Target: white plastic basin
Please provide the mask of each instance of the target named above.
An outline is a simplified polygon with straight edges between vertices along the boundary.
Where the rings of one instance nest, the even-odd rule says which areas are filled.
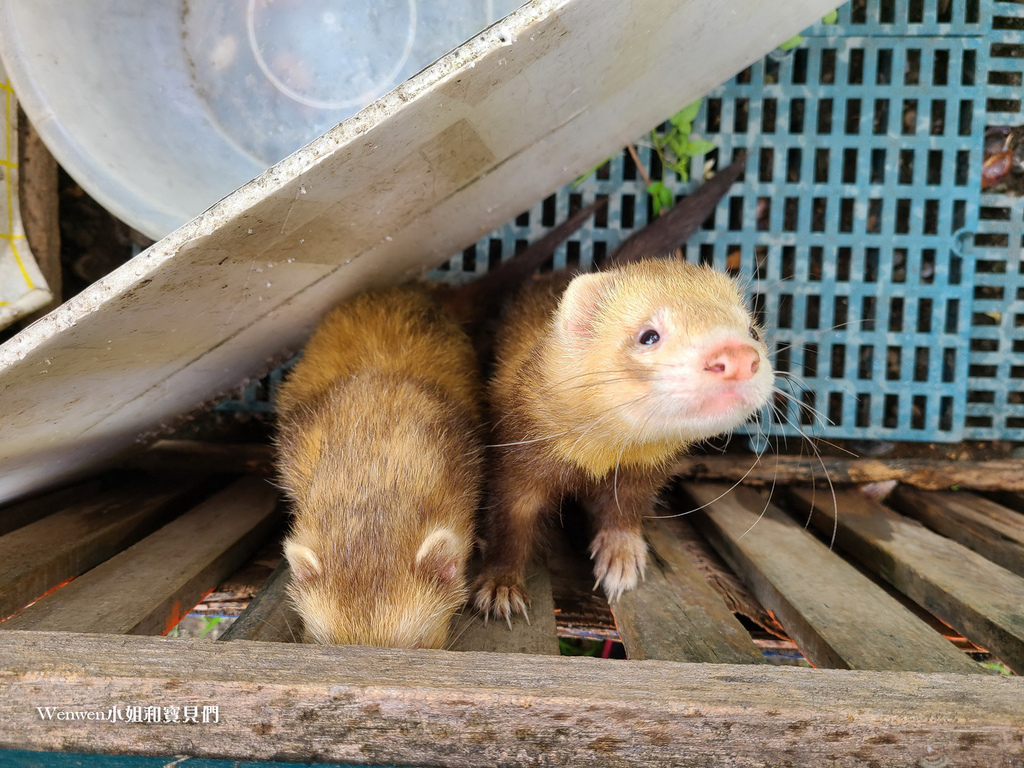
[[[86,191],[125,222],[157,240],[284,157],[370,103],[454,47],[516,8],[522,0],[146,0],[0,0],[0,54],[24,108],[55,157]]]

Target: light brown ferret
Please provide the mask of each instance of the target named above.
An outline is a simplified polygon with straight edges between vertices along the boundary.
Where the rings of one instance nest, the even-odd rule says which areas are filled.
[[[476,586],[475,603],[479,610],[504,617],[527,610],[522,577],[543,517],[567,494],[578,497],[592,518],[596,533],[591,546],[595,575],[611,600],[635,586],[644,573],[647,547],[642,534],[642,517],[651,513],[658,492],[667,481],[672,460],[694,443],[735,428],[768,403],[775,382],[765,346],[733,280],[726,275],[674,259],[646,259],[588,275],[551,274],[524,286],[507,315],[495,339],[496,367],[487,391],[494,424],[490,510],[483,533],[486,544],[483,571]]]
[[[279,428],[277,443],[281,480],[294,502],[294,520],[284,550],[294,575],[290,591],[304,624],[307,641],[402,647],[441,647],[446,643],[451,616],[466,598],[466,565],[470,555],[482,479],[479,414],[480,384],[477,360],[470,339],[427,286],[415,284],[362,293],[326,315],[278,396]]]

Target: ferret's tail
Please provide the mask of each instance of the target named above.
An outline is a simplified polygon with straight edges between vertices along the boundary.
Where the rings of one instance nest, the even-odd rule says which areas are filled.
[[[441,289],[440,300],[447,310],[460,322],[467,326],[472,326],[494,312],[496,308],[539,268],[553,253],[557,247],[584,224],[591,215],[607,203],[607,198],[601,198],[577,212],[561,224],[520,253],[502,263],[500,267],[469,283],[457,287]]]
[[[736,180],[742,175],[746,161],[746,153],[741,151],[731,164],[702,185],[672,208],[623,242],[607,261],[606,266],[611,267],[653,256],[660,256],[669,254],[688,240],[698,228],[712,213],[720,200]]]

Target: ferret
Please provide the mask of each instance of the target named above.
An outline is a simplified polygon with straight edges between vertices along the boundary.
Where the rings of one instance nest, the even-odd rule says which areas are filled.
[[[446,643],[450,618],[466,598],[465,573],[474,537],[474,520],[482,483],[480,424],[481,374],[470,338],[425,284],[411,284],[363,293],[332,311],[321,323],[279,394],[278,464],[282,482],[293,500],[293,526],[283,548],[293,574],[290,594],[303,621],[307,641],[414,648],[441,647]]]
[[[481,423],[482,378],[471,332],[492,305],[530,275],[604,200],[580,211],[521,254],[481,279],[457,289],[418,283],[364,292],[331,311],[318,327],[278,395],[277,455],[281,483],[293,500],[293,525],[283,547],[292,572],[290,596],[303,620],[305,641],[400,647],[444,647],[452,615],[467,599],[466,567],[474,540],[474,523],[483,481]]]
[[[735,428],[768,403],[775,382],[765,345],[733,279],[724,274],[677,259],[640,259],[591,274],[553,273],[526,285],[515,299],[495,339],[496,365],[486,393],[493,418],[493,473],[483,570],[475,586],[474,604],[482,613],[505,617],[527,610],[523,574],[542,520],[567,493],[580,499],[596,530],[590,549],[596,578],[612,601],[637,584],[645,571],[647,547],[642,532],[642,518],[651,512],[658,493],[668,480],[673,459],[695,443]]]

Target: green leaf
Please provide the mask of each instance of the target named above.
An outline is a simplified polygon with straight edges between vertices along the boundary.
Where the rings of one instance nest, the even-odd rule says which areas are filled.
[[[838,10],[833,10],[822,17],[822,24],[830,25],[838,23]]]
[[[679,159],[689,155],[689,143],[687,136],[679,134],[674,134],[669,137],[668,146],[671,150]]]
[[[204,617],[204,627],[199,636],[201,638],[205,637],[208,633],[222,621],[224,617],[214,616]]]
[[[648,186],[647,191],[652,199],[652,205],[654,216],[658,216],[662,211],[672,207],[674,200],[672,192],[660,180],[652,183]]]
[[[703,99],[703,97],[690,104],[685,107],[670,118],[669,122],[678,127],[682,130],[681,126],[685,123],[688,127],[684,132],[688,134],[689,129],[699,112]]]
[[[710,141],[702,140],[693,140],[688,143],[687,152],[690,156],[701,156],[715,149],[716,145]]]
[[[779,50],[790,50],[799,46],[804,42],[804,36],[798,34],[778,46]]]

